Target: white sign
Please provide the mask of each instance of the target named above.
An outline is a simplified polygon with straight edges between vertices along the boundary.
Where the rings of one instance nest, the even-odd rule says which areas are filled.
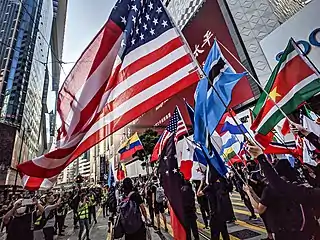
[[[320,0],[314,0],[292,17],[272,32],[259,43],[266,57],[271,68],[274,69],[274,68],[278,61],[282,51],[284,50],[288,42],[291,37],[298,43],[301,48],[315,65],[320,70],[320,22],[319,20]]]

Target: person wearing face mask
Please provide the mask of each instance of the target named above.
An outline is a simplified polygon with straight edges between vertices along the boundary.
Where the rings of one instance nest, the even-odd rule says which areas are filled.
[[[33,205],[23,205],[23,199],[18,199],[14,204],[12,209],[4,216],[3,221],[4,224],[8,224],[11,219],[11,222],[8,228],[7,240],[33,240],[33,235],[32,224],[33,216],[36,212],[36,214],[40,215],[45,211],[42,205],[38,203],[37,199],[33,199]],[[33,211],[35,205],[37,212]]]
[[[46,205],[44,208],[44,218],[45,224],[43,229],[44,237],[45,235],[45,240],[53,240],[54,234],[54,228],[56,219],[55,218],[55,210],[60,206],[61,202],[61,198],[59,195],[57,200],[55,198],[52,192],[49,192],[45,197]]]

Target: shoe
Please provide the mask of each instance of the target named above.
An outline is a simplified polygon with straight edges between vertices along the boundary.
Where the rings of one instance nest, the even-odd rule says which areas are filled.
[[[165,228],[165,232],[168,232],[168,228],[166,226]]]
[[[250,215],[249,220],[257,220],[257,216],[255,215],[251,216]]]
[[[95,224],[97,224],[97,220],[95,220]]]
[[[61,233],[59,233],[58,236],[65,236],[65,234]]]
[[[65,225],[64,224],[63,228],[67,228],[69,226]]]
[[[208,229],[208,226],[204,226],[203,229]]]
[[[74,225],[74,229],[79,229],[79,226],[77,224],[75,227]]]
[[[267,238],[269,237],[260,239],[261,240],[275,240],[272,238]]]

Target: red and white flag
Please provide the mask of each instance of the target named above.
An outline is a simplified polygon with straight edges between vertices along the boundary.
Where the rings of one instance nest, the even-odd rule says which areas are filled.
[[[171,21],[160,0],[119,0],[113,10],[107,22],[80,57],[62,86],[59,94],[57,107],[62,123],[57,139],[57,148],[44,155],[23,163],[18,166],[19,171],[26,175],[41,178],[49,178],[58,174],[69,164],[81,154],[114,132],[121,128],[144,113],[200,79],[200,72],[197,65],[193,61],[189,51],[178,31]]]
[[[177,143],[178,139],[182,136],[187,134],[188,132],[187,128],[180,111],[178,107],[179,106],[176,106],[174,112],[169,121],[169,124],[161,135],[153,150],[153,152],[150,161],[151,162],[157,161],[163,149],[170,137],[174,134],[175,134],[174,138],[174,142]]]

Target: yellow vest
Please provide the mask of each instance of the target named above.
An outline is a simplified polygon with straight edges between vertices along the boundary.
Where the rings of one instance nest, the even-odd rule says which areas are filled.
[[[90,206],[95,206],[96,204],[94,196],[91,195],[89,198],[89,202]]]
[[[78,214],[79,219],[87,219],[89,218],[89,214],[88,205],[86,202],[80,209],[79,207]]]
[[[42,216],[43,215],[39,216],[36,220],[34,224],[35,225],[39,226],[41,222]]]

